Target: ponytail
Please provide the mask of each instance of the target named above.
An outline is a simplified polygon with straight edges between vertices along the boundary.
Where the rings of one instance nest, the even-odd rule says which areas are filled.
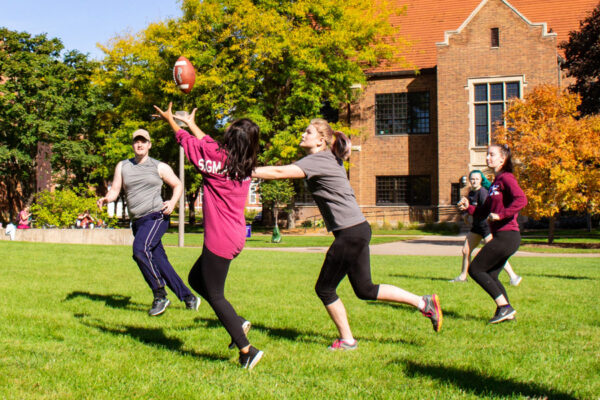
[[[334,138],[331,146],[331,150],[333,154],[337,157],[342,160],[346,160],[350,157],[351,151],[351,141],[343,132],[339,131],[333,131]]]
[[[310,121],[310,125],[314,126],[318,133],[322,135],[325,140],[327,147],[329,147],[333,154],[338,158],[342,160],[346,160],[349,158],[351,151],[351,141],[342,131],[334,131],[326,120],[319,118],[317,118]]]

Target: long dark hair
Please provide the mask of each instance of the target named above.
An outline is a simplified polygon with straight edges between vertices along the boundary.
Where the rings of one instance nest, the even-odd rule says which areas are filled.
[[[251,176],[252,172],[257,165],[257,155],[259,144],[259,127],[251,119],[243,118],[233,122],[226,130],[223,139],[222,147],[227,151],[228,155],[225,165],[226,171],[230,179],[240,182]]]
[[[499,148],[501,152],[505,157],[505,161],[503,165],[502,166],[501,171],[506,172],[508,172],[512,173],[513,171],[513,166],[511,152],[510,148],[505,144],[493,144],[489,147],[495,147]]]
[[[334,131],[326,120],[319,118],[317,118],[310,121],[310,124],[314,126],[318,133],[323,136],[327,145],[335,156],[342,160],[346,160],[349,158],[351,151],[351,141],[342,131]]]

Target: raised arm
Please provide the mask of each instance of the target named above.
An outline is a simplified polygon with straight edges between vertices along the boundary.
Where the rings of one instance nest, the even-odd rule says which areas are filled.
[[[195,120],[195,114],[198,108],[194,108],[192,112],[188,115],[184,116],[174,115],[172,112],[172,102],[170,102],[168,108],[164,111],[155,105],[154,106],[157,112],[156,116],[157,116],[167,121],[176,134],[181,129],[177,124],[175,120],[183,121],[189,128],[191,132],[195,136],[199,139],[202,139],[206,134],[196,125]]]
[[[302,169],[296,165],[292,164],[282,166],[267,166],[259,167],[255,169],[252,175],[253,178],[258,178],[267,180],[282,179],[294,179],[305,178],[306,175]]]
[[[98,207],[102,210],[103,205],[112,202],[116,201],[118,197],[121,190],[122,184],[122,162],[120,162],[116,165],[111,188],[104,197],[100,198],[97,202]]]
[[[171,214],[183,192],[183,184],[175,174],[171,167],[165,163],[161,162],[158,167],[159,174],[164,182],[171,187],[173,192],[172,196],[170,200],[164,202],[162,210],[164,214],[168,215]]]

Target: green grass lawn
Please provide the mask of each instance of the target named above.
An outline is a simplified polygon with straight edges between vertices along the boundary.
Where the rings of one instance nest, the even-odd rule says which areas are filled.
[[[428,320],[408,306],[363,301],[356,299],[346,279],[337,290],[345,303],[359,348],[352,352],[330,352],[326,349],[337,333],[313,289],[324,254],[246,251],[233,261],[227,285],[228,297],[239,313],[254,322],[248,338],[266,354],[250,373],[237,367],[237,352],[226,349],[230,339],[207,304],[203,302],[198,312],[189,311],[170,294],[173,303],[162,317],[147,317],[152,295],[131,257],[131,248],[123,246],[64,245],[1,241],[3,277],[0,281],[0,398],[5,399],[359,399],[493,399],[506,398],[597,399],[600,395],[600,308],[597,301],[600,278],[600,259],[566,258],[514,258],[511,262],[524,281],[518,288],[506,286],[513,305],[518,310],[517,321],[491,326],[486,323],[494,311],[493,302],[476,283],[451,284],[446,281],[458,274],[460,257],[376,256],[372,258],[373,281],[394,284],[419,294],[439,293],[445,314],[442,332],[434,333]],[[167,252],[176,269],[185,277],[201,249],[168,247]],[[500,277],[507,284],[506,273]]]
[[[284,234],[280,243],[271,243],[271,234],[253,234],[251,237],[246,239],[246,247],[268,248],[269,247],[329,247],[333,241],[334,238],[332,234],[326,235],[288,235]],[[199,233],[186,233],[184,237],[184,245],[187,247],[202,247],[204,235]],[[402,237],[384,236],[382,237],[373,237],[370,244],[379,244],[412,239],[415,237]],[[170,246],[176,246],[178,243],[178,233],[166,233],[163,237],[163,244]]]

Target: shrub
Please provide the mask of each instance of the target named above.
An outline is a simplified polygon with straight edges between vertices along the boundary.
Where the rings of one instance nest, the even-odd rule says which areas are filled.
[[[43,191],[36,194],[34,202],[31,207],[31,211],[38,227],[44,227],[48,226],[62,228],[68,228],[74,226],[78,216],[87,210],[94,219],[108,222],[109,226],[113,226],[118,222],[114,219],[110,220],[106,212],[99,210],[96,204],[96,197],[92,191],[83,189],[64,189],[66,190]]]
[[[460,228],[458,224],[445,222],[437,223],[433,223],[429,222],[424,225],[423,230],[428,232],[444,234],[456,234],[460,233]]]
[[[245,220],[247,225],[251,225],[254,221],[256,217],[261,211],[252,209],[253,210],[245,210],[244,215],[245,213]]]

